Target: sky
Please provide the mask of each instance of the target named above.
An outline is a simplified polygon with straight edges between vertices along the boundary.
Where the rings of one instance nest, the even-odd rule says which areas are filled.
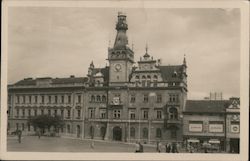
[[[148,43],[148,53],[156,59],[162,59],[162,65],[175,65],[182,64],[185,53],[187,62],[188,86],[188,99],[202,99],[208,96],[210,92],[222,92],[224,100],[233,96],[240,97],[240,9],[225,9],[217,8],[211,9],[191,8],[187,9],[183,8],[167,9],[169,8],[156,9],[134,8],[93,8],[71,7],[10,7],[8,14],[8,83],[11,84],[28,77],[38,78],[39,77],[68,77],[71,75],[78,77],[86,76],[90,62],[93,60],[95,67],[103,67],[107,65],[108,47],[112,47],[116,36],[115,24],[116,24],[118,11],[126,12],[127,17],[128,29],[127,33],[130,47],[134,45],[135,61],[145,54],[145,48]]]

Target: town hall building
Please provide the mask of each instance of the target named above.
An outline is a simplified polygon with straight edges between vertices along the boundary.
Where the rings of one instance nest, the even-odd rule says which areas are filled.
[[[138,61],[134,60],[135,53],[132,49],[128,47],[128,38],[126,34],[128,27],[125,14],[119,12],[116,27],[117,33],[113,47],[108,47],[107,59],[110,64],[102,68],[96,68],[93,62],[90,63],[87,76],[83,77],[53,78],[48,77],[38,78],[26,78],[8,86],[8,95],[9,99],[8,104],[8,131],[11,132],[17,129],[22,130],[24,135],[34,135],[38,129],[29,124],[27,120],[30,116],[47,115],[58,115],[62,117],[66,125],[57,132],[62,137],[73,137],[85,139],[94,139],[130,142],[140,141],[144,143],[153,143],[158,141],[165,142],[173,141],[177,142],[181,142],[183,138],[182,124],[184,107],[187,97],[187,68],[185,56],[179,65],[163,65],[158,61],[152,57],[153,53],[149,53],[147,47],[145,53]],[[48,128],[46,132],[51,132],[54,130]]]

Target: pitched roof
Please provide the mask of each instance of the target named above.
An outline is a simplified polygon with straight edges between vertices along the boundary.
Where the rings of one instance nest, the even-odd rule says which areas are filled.
[[[28,78],[21,80],[14,84],[12,85],[19,86],[33,86],[37,85],[37,81],[41,80],[45,80],[46,79],[50,81],[50,84],[79,84],[77,83],[81,84],[82,82],[82,84],[88,81],[88,78],[84,77],[71,77],[73,76],[66,78],[52,78],[48,77],[32,79],[33,78]]]
[[[187,100],[186,103],[186,107],[184,112],[201,113],[219,113],[224,112],[225,108],[230,104],[230,101],[228,100]]]
[[[160,69],[163,80],[170,82],[175,81],[181,81],[181,78],[183,66],[181,65],[174,65],[170,66],[170,65],[168,66],[159,66],[159,70]],[[175,74],[176,72],[176,76]]]

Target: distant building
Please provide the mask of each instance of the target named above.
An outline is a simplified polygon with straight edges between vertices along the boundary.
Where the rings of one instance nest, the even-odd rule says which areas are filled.
[[[206,142],[217,146],[219,150],[238,153],[239,151],[239,123],[240,125],[239,116],[239,98],[232,98],[229,100],[187,100],[185,110],[183,113],[183,138],[186,143],[200,143],[202,144]]]
[[[150,55],[147,48],[145,53],[135,67],[134,51],[127,46],[128,40],[126,33],[128,26],[126,20],[126,15],[119,13],[116,27],[117,33],[113,47],[108,49],[108,55],[109,66],[101,68],[96,68],[93,62],[90,63],[86,77],[53,78],[38,78],[34,79],[30,78],[21,80],[14,84],[8,86],[9,104],[9,114],[8,131],[10,132],[20,128],[24,134],[34,134],[37,128],[32,126],[27,123],[27,117],[45,114],[52,115],[60,115],[66,122],[65,127],[58,131],[59,135],[64,136],[93,139],[101,139],[132,142],[137,141],[141,141],[147,143],[159,141],[173,141],[182,142],[182,128],[183,110],[187,95],[187,67],[185,57],[181,65],[164,66]],[[54,129],[47,129],[48,132]]]

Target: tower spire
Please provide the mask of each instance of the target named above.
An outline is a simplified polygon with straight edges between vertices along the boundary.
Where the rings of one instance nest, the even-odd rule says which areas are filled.
[[[120,12],[118,12],[118,22],[116,23],[116,27],[117,33],[114,45],[114,49],[125,49],[128,44],[128,39],[126,33],[126,32],[128,28],[128,26],[126,20],[126,15],[124,13]]]
[[[187,66],[186,65],[186,54],[184,54],[183,65]]]

